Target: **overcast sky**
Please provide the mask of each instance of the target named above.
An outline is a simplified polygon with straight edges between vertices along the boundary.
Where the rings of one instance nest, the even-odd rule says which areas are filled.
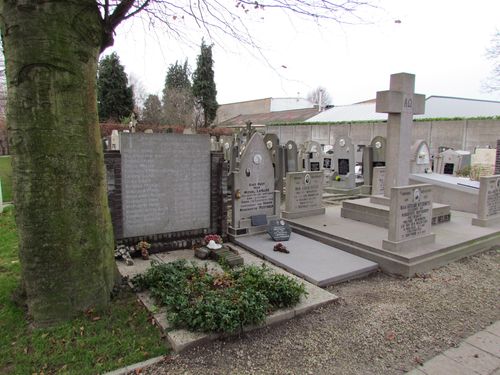
[[[428,95],[439,95],[479,99],[500,100],[500,92],[490,93],[482,91],[481,86],[493,67],[485,56],[486,48],[491,45],[491,39],[496,30],[500,30],[500,0],[459,1],[453,0],[382,0],[372,2],[378,8],[367,8],[358,13],[364,20],[354,25],[323,21],[319,24],[302,20],[290,14],[268,9],[250,12],[248,27],[255,41],[261,46],[260,50],[245,48],[234,39],[221,37],[213,47],[215,79],[217,87],[219,104],[268,97],[305,97],[310,90],[321,84],[327,89],[335,105],[348,104],[374,98],[376,91],[388,89],[390,73],[406,72],[416,74],[416,92]],[[192,42],[180,41],[159,26],[151,28],[146,21],[138,18],[119,26],[114,46],[104,53],[116,51],[127,72],[139,78],[148,93],[161,94],[168,66],[178,60],[183,61],[188,58],[190,66],[194,70],[202,36],[209,37],[195,28],[190,29],[186,26]],[[234,0],[221,0],[234,5]]]

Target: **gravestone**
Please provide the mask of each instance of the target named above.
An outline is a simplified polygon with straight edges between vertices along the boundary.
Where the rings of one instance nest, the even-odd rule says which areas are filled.
[[[428,173],[431,169],[430,150],[428,145],[425,140],[417,140],[413,145],[411,150],[410,169],[410,173]]]
[[[314,141],[308,141],[304,144],[305,150],[303,162],[303,170],[310,171],[318,171],[322,170],[323,165],[322,154],[322,150],[321,146],[318,142]]]
[[[120,138],[118,130],[112,130],[111,137],[111,150],[120,150]]]
[[[286,143],[285,147],[286,157],[286,173],[291,172],[295,172],[299,171],[298,151],[297,144],[293,141],[291,140]]]
[[[376,108],[376,112],[383,113],[388,113],[387,129],[386,170],[386,184],[384,194],[389,198],[392,187],[403,186],[408,185],[410,168],[410,156],[409,154],[411,147],[413,115],[425,113],[425,96],[423,95],[414,93],[415,81],[415,75],[406,73],[397,73],[390,76],[390,91],[377,91]]]
[[[312,172],[304,171],[302,172],[291,172],[287,174],[286,181],[287,190],[285,200],[285,209],[282,213],[282,218],[292,219],[309,216],[320,215],[325,213],[325,208],[322,204],[323,180],[323,171],[319,171]]]
[[[375,136],[372,140],[370,145],[372,149],[372,167],[382,167],[386,165],[386,138],[381,136]]]
[[[123,214],[123,237],[132,237],[206,228],[210,228],[210,148],[209,137],[202,135],[158,134],[153,135],[138,133],[130,134],[122,133],[120,138],[121,154],[121,174]]]
[[[355,176],[355,150],[352,141],[349,137],[339,137],[334,144],[333,164],[332,171],[333,172],[330,184],[332,188],[339,189],[351,190],[356,187]]]
[[[264,142],[271,158],[274,170],[275,182],[275,190],[283,191],[283,179],[285,175],[285,170],[284,149],[279,144],[279,137],[275,134],[269,133],[264,135]]]
[[[231,203],[232,209],[232,217],[231,224],[228,229],[228,232],[231,237],[236,237],[251,234],[266,232],[269,220],[275,220],[279,218],[280,196],[280,192],[274,189],[274,172],[270,155],[264,142],[261,134],[254,132],[242,153],[238,170],[233,171],[231,175],[232,199]]]
[[[280,219],[278,220],[272,220],[269,225],[268,232],[271,237],[273,241],[278,242],[283,241],[287,241],[290,239],[291,233],[291,228],[284,220]]]
[[[387,250],[398,252],[400,251],[416,249],[423,245],[435,242],[435,235],[431,232],[432,210],[432,185],[428,184],[421,184],[399,187],[393,187],[390,196],[390,212],[389,217],[388,240],[383,240],[382,247]]]
[[[472,219],[472,224],[478,226],[484,227],[500,225],[500,175],[495,175],[489,176],[480,177],[480,187],[478,199],[478,217]]]
[[[385,183],[385,171],[386,167],[376,167],[374,168],[373,169],[373,180],[372,191],[372,195],[384,195]]]
[[[435,173],[441,174],[456,175],[458,171],[470,165],[470,152],[450,149],[446,149],[446,150],[438,154],[435,158]]]
[[[495,166],[496,150],[489,148],[479,148],[479,147],[474,150],[474,152],[471,156],[471,168],[475,169],[477,177],[490,176],[494,174]]]

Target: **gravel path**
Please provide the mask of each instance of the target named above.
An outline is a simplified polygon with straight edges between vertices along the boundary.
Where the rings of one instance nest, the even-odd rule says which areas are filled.
[[[340,302],[327,306],[278,326],[248,333],[244,337],[218,341],[192,350],[184,354],[168,356],[163,362],[143,370],[145,374],[314,374],[401,374],[410,370],[418,364],[459,343],[465,338],[500,319],[500,248],[449,265],[416,278],[408,279],[393,277],[380,273],[364,279],[334,286],[328,289],[340,297]]]

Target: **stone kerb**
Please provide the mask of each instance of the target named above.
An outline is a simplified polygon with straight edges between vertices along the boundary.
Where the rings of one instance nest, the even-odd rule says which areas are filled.
[[[387,250],[396,251],[412,250],[422,245],[435,242],[435,235],[431,233],[432,211],[432,185],[428,184],[419,184],[400,187],[395,187],[391,188],[388,240],[383,240],[382,247]]]
[[[287,188],[285,202],[285,209],[282,213],[283,218],[293,219],[301,217],[320,215],[325,214],[325,208],[322,204],[322,199],[324,171],[314,172],[306,172],[292,172],[287,174],[286,181]]]
[[[500,175],[492,175],[494,176],[480,177],[480,187],[478,199],[478,217],[472,219],[472,224],[478,226],[485,227],[499,225],[500,223]]]

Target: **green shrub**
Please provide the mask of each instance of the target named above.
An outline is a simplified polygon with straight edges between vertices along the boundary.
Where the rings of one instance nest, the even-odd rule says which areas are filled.
[[[149,289],[152,295],[161,305],[166,306],[168,312],[167,316],[173,327],[206,332],[235,332],[245,326],[262,323],[268,313],[279,308],[292,306],[298,303],[301,297],[306,294],[304,285],[287,276],[273,273],[265,266],[247,266],[234,270],[228,270],[218,273],[209,273],[206,267],[199,267],[182,260],[166,264],[153,263],[152,267],[144,274],[135,277],[132,281],[137,289]]]

